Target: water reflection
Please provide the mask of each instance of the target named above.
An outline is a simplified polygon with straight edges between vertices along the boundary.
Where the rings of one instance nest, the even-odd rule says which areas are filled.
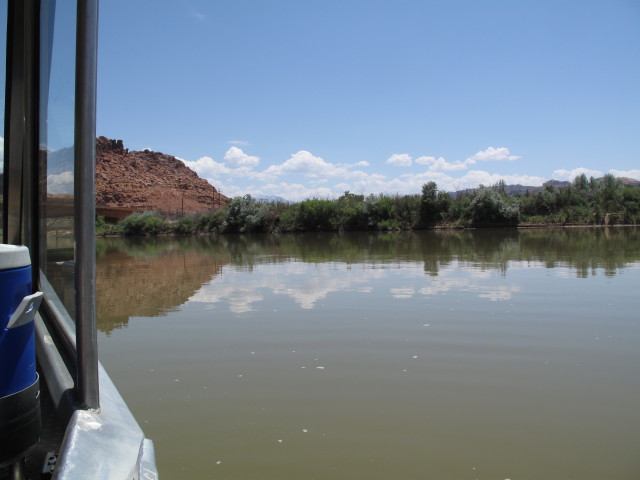
[[[204,284],[210,281],[212,277],[218,274],[222,266],[229,263],[228,256],[224,251],[213,255],[206,238],[177,238],[135,239],[98,239],[97,244],[97,284],[98,328],[107,333],[116,328],[126,327],[131,316],[160,316],[172,311],[183,304]]]
[[[98,325],[105,332],[127,326],[130,316],[154,317],[173,311],[188,301],[207,304],[207,308],[241,314],[267,307],[273,297],[289,297],[300,309],[311,310],[331,294],[383,295],[397,301],[441,295],[454,291],[464,292],[492,302],[509,300],[523,288],[514,274],[522,269],[541,268],[554,269],[555,275],[580,278],[601,274],[612,276],[626,268],[637,268],[640,261],[640,228],[591,229],[527,230],[437,231],[401,233],[371,233],[280,235],[181,237],[99,239],[97,243]]]
[[[100,335],[100,357],[158,451],[159,469],[169,478],[366,478],[370,480],[433,478],[550,478],[580,478],[586,480],[637,478],[639,443],[637,416],[640,352],[638,320],[639,250],[638,229],[580,230],[559,231],[465,231],[376,234],[193,237],[102,241],[98,254],[101,328],[109,333]],[[116,329],[138,315],[126,329]]]

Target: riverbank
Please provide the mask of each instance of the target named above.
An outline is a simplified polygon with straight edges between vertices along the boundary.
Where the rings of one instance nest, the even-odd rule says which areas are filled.
[[[186,229],[177,221],[158,222],[154,220],[149,223],[141,222],[135,226],[125,229],[120,225],[101,224],[97,229],[96,236],[100,238],[118,237],[161,236],[193,236],[217,234],[232,234],[245,232],[232,232],[221,230]],[[383,229],[347,230],[351,232],[399,232],[422,231],[473,230],[508,228],[525,230],[542,229],[565,229],[588,228],[623,228],[638,227],[638,224],[592,224],[540,222],[523,222],[516,225],[458,225],[448,224],[418,227],[409,229]],[[297,233],[330,232],[338,233],[345,232],[345,230],[280,230],[276,229],[268,232],[246,232],[247,233],[260,233],[283,234]]]
[[[488,187],[482,186],[453,198],[449,193],[439,190],[434,181],[424,184],[421,195],[359,195],[346,192],[337,199],[310,199],[297,203],[279,201],[261,202],[248,195],[233,198],[222,208],[199,214],[169,217],[156,212],[135,213],[115,224],[108,224],[103,217],[98,217],[97,228],[99,234],[154,235],[165,233],[191,234],[200,233],[238,233],[261,232],[268,233],[330,231],[395,231],[440,228],[523,227],[557,226],[632,225],[640,225],[640,188],[623,184],[613,176],[607,175],[601,180],[577,177],[573,184],[558,188],[549,185],[535,195],[508,195],[504,183]]]

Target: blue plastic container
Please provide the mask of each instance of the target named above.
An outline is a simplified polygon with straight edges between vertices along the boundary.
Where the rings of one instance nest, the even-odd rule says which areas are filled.
[[[36,370],[35,347],[34,324],[33,320],[19,326],[8,328],[8,322],[25,297],[31,295],[31,262],[27,247],[8,245],[0,245],[0,398],[19,392],[33,385],[37,378]]]

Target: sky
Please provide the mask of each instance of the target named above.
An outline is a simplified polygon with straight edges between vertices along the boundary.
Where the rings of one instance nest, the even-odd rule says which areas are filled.
[[[150,149],[177,156],[226,195],[278,196],[296,201],[311,197],[333,198],[347,191],[360,194],[418,194],[423,184],[433,180],[446,192],[499,182],[537,186],[550,179],[571,180],[581,172],[598,177],[608,172],[640,180],[640,0],[508,0],[339,0],[112,0],[100,2],[100,14],[97,134],[123,140],[129,150]]]

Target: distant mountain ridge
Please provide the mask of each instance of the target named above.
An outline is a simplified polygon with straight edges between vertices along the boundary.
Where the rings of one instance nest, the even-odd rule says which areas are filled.
[[[524,186],[519,184],[511,185],[506,185],[505,189],[508,196],[519,195],[524,195],[528,192],[531,194],[535,194],[543,190],[547,186],[552,186],[556,188],[563,188],[573,183],[569,181],[561,181],[553,179],[543,182],[543,186]],[[638,180],[626,177],[616,177],[622,184],[635,187],[640,187],[640,180]],[[473,192],[476,188],[470,188],[448,193],[453,197]],[[595,180],[600,181],[604,177],[600,177]]]
[[[288,200],[283,198],[283,197],[272,195],[255,195],[257,196],[252,196],[257,202],[266,203],[274,202],[291,203],[295,203]]]

